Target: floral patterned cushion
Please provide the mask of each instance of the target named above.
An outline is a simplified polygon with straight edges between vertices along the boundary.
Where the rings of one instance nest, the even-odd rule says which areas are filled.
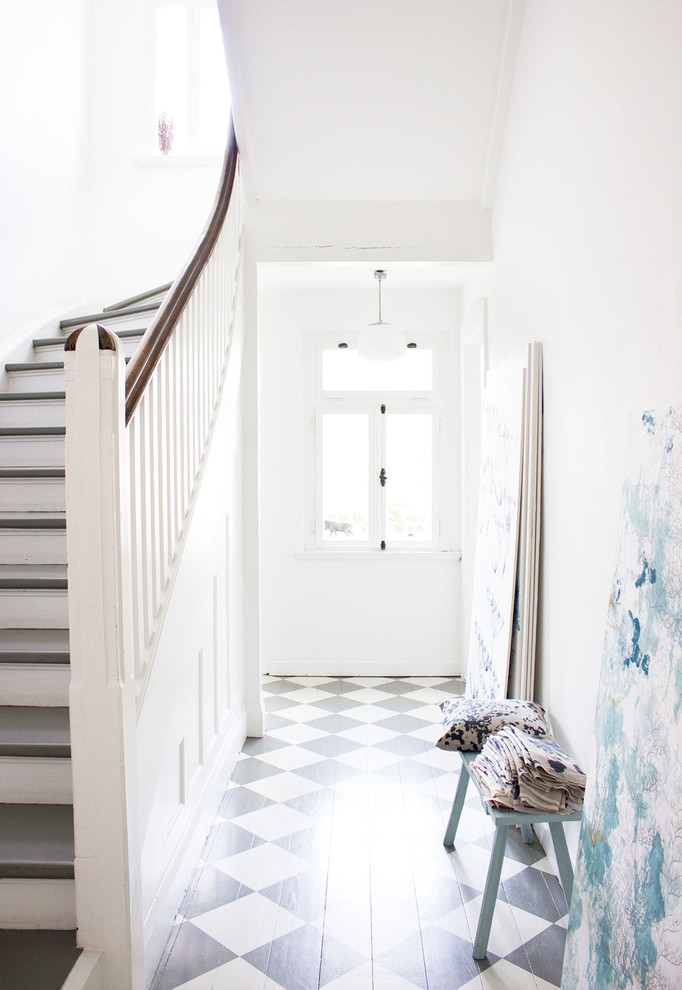
[[[480,751],[485,743],[488,736],[508,726],[514,726],[535,737],[549,736],[551,732],[544,709],[534,702],[513,699],[499,700],[481,700],[465,698],[454,698],[442,702],[444,733],[435,745],[444,750]]]

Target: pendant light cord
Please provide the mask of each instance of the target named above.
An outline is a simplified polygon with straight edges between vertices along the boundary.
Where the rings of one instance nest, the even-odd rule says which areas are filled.
[[[378,322],[379,324],[383,323],[382,317],[381,296],[381,286],[382,282],[386,277],[386,272],[383,270],[377,270],[374,272],[374,276],[378,283],[379,297],[379,307],[378,305],[379,313],[379,318]]]

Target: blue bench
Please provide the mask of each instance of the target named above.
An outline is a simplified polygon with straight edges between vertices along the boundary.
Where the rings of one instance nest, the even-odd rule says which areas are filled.
[[[491,817],[495,825],[495,835],[472,955],[476,959],[485,959],[504,855],[509,826],[520,825],[524,841],[529,844],[533,842],[532,823],[548,823],[556,855],[560,878],[567,902],[570,906],[573,882],[573,871],[563,829],[563,822],[581,821],[581,812],[560,815],[541,812],[525,812],[504,811],[496,808],[482,798],[478,782],[471,772],[471,765],[479,754],[459,751],[462,761],[459,781],[443,843],[448,849],[453,847],[470,777],[475,785],[487,814]]]

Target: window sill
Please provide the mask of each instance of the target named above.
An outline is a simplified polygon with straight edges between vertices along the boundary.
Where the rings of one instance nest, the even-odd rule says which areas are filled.
[[[294,553],[295,560],[322,562],[353,562],[382,560],[387,561],[409,561],[455,563],[461,561],[461,551],[451,551],[425,550],[422,551],[399,550],[313,550]]]
[[[219,155],[159,155],[154,154],[148,155],[135,156],[133,160],[135,164],[141,167],[154,167],[203,166],[215,166],[221,164],[221,159]]]

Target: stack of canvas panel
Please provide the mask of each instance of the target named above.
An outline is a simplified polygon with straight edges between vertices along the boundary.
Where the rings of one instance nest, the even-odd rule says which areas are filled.
[[[467,696],[482,699],[499,699],[507,696],[532,700],[535,671],[540,523],[542,424],[542,344],[535,342],[528,345],[527,354],[511,358],[488,373],[482,402],[481,461],[478,522],[473,585],[472,618],[468,658]]]
[[[498,699],[506,697],[514,606],[521,495],[523,438],[524,364],[514,357],[488,371],[482,400],[481,437],[481,458],[478,513],[472,595],[472,614],[468,657],[467,696],[477,699]]]
[[[521,497],[514,620],[513,625],[508,690],[508,696],[532,701],[534,692],[538,597],[538,582],[541,515],[542,419],[543,404],[542,343],[533,341],[528,347],[524,383],[524,416]]]

